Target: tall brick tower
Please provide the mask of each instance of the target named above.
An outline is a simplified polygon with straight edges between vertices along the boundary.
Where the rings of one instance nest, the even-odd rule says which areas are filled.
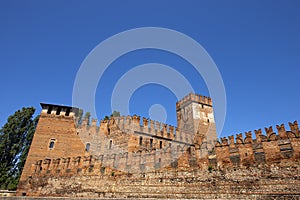
[[[208,145],[208,149],[212,149],[213,145],[217,139],[216,129],[215,124],[212,102],[211,98],[195,94],[190,93],[190,94],[186,96],[181,100],[176,103],[177,121],[179,130],[184,132],[189,133],[193,136],[191,137],[202,136],[206,140]]]
[[[70,157],[85,154],[85,146],[77,134],[76,126],[74,118],[76,109],[68,106],[63,106],[48,104],[41,103],[42,109],[37,127],[32,141],[19,183],[17,191],[17,195],[22,196],[26,195],[27,189],[24,187],[29,179],[32,171],[38,167],[42,168],[43,167],[47,166],[50,168],[53,163],[47,162],[48,160],[61,157]]]

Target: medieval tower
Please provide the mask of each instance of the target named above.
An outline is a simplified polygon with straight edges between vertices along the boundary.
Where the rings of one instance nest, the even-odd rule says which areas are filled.
[[[216,128],[215,124],[213,107],[211,98],[191,93],[185,97],[180,101],[176,103],[177,118],[178,128],[179,130],[187,133],[193,135],[194,138],[201,137],[207,141],[208,147],[210,151],[217,140]]]
[[[290,131],[286,130],[283,124],[277,125],[278,135],[274,132],[272,127],[267,127],[265,136],[260,129],[255,131],[256,139],[252,139],[252,131],[247,131],[244,138],[242,133],[217,140],[213,106],[211,98],[195,94],[190,94],[176,103],[177,121],[177,127],[135,115],[115,117],[100,121],[99,126],[96,119],[84,119],[79,124],[77,115],[78,109],[71,107],[41,103],[42,109],[39,120],[18,186],[17,195],[22,196],[50,196],[104,198],[177,198],[220,199],[241,198],[248,199],[249,195],[255,198],[265,194],[267,200],[281,192],[287,195],[300,195],[299,161],[300,157],[300,133],[297,120],[289,124]]]

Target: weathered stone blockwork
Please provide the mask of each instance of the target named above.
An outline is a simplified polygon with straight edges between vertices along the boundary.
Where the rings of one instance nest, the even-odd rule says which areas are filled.
[[[34,196],[56,196],[79,197],[102,198],[193,198],[225,198],[223,199],[247,197],[249,199],[266,195],[300,195],[300,186],[299,167],[282,165],[284,166],[265,166],[261,168],[253,167],[246,169],[232,170],[234,169],[207,171],[209,170],[189,170],[181,171],[164,169],[159,171],[144,174],[140,173],[136,174],[116,173],[113,175],[109,173],[102,174],[98,169],[93,171],[86,170],[74,175],[70,176],[66,174],[58,176],[44,175],[35,175],[31,182],[32,187],[27,191]]]
[[[300,190],[299,166],[300,148],[299,130],[297,122],[289,123],[291,131],[286,131],[284,125],[276,126],[278,135],[273,131],[272,127],[266,128],[266,135],[263,135],[261,129],[255,131],[256,138],[252,139],[252,132],[246,132],[245,137],[241,134],[217,141],[212,103],[211,99],[200,95],[190,94],[176,104],[178,127],[165,124],[137,116],[131,116],[113,117],[108,120],[102,120],[97,127],[97,120],[93,119],[90,124],[86,119],[79,125],[75,115],[76,109],[71,107],[42,104],[42,113],[28,156],[17,191],[17,195],[38,196],[96,197],[107,198],[111,197],[124,198],[227,198],[255,197],[273,195],[298,195]]]

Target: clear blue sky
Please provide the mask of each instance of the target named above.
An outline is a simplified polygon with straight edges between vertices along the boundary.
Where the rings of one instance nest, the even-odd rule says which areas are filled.
[[[0,0],[0,66],[1,82],[0,127],[4,124],[8,116],[24,106],[35,106],[40,113],[39,102],[54,103],[68,105],[72,105],[72,90],[76,74],[83,60],[92,49],[102,41],[115,34],[129,29],[148,26],[163,27],[179,31],[193,38],[203,46],[213,59],[218,67],[224,81],[227,97],[227,114],[222,136],[234,134],[300,119],[300,96],[299,92],[300,80],[300,1],[285,0],[277,1],[270,0],[260,1],[147,1],[28,1]],[[151,62],[162,63],[174,67],[189,79],[196,92],[205,95],[210,95],[200,75],[195,74],[185,61],[175,55],[156,50],[140,50],[121,57],[112,64],[99,83],[96,98],[98,118],[110,114],[110,98],[115,83],[124,73],[134,66]],[[168,113],[167,123],[176,125],[175,106],[176,98],[169,90],[158,85],[148,85],[137,90],[131,98],[130,110],[132,114],[148,116],[148,110],[151,105],[157,103],[164,105]]]

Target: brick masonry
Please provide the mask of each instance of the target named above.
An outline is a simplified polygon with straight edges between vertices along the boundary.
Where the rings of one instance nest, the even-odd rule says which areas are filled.
[[[97,126],[97,120],[92,120],[90,125],[86,119],[79,125],[75,116],[76,108],[46,104],[42,104],[42,112],[17,190],[17,196],[27,196],[109,198],[226,198],[267,199],[272,196],[290,197],[300,195],[300,186],[299,164],[300,150],[299,130],[297,121],[289,123],[290,131],[286,131],[283,124],[276,126],[278,134],[274,132],[272,127],[266,128],[266,136],[261,129],[255,131],[256,138],[252,139],[252,132],[246,132],[244,138],[242,133],[217,141],[212,102],[210,98],[194,94],[189,94],[176,104],[178,127],[175,127],[137,116],[129,116],[115,117],[105,121],[100,121],[100,126]]]

